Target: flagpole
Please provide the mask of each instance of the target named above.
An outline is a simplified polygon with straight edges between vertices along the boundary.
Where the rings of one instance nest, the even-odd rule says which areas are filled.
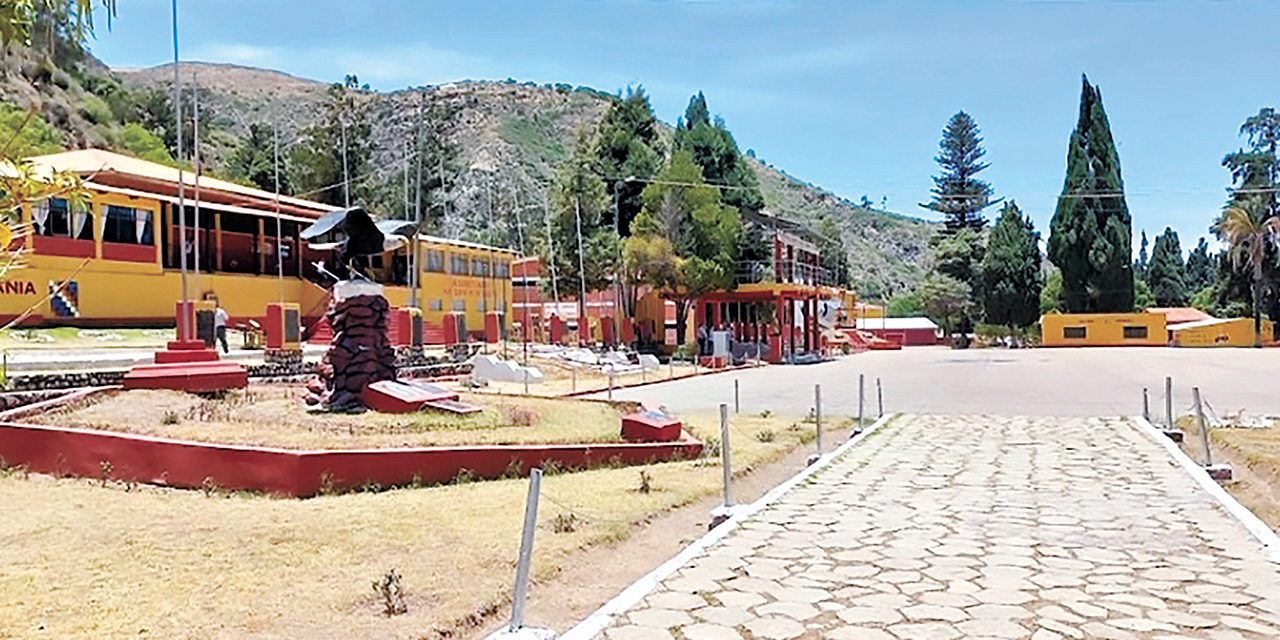
[[[191,315],[189,305],[186,252],[185,197],[184,180],[182,167],[181,86],[179,68],[179,54],[177,0],[172,0],[172,30],[174,50],[174,105],[178,169],[178,192],[179,252],[182,318],[178,321],[179,341],[190,341],[190,325]]]

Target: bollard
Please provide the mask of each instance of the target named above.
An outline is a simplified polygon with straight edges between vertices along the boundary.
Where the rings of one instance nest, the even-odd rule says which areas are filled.
[[[607,397],[610,402],[613,398],[614,378],[614,371],[611,367],[608,372],[607,387],[608,385]]]
[[[864,374],[859,374],[858,383],[858,414],[857,431],[861,431],[864,424]]]
[[[722,458],[724,506],[728,508],[734,505],[732,490],[732,472],[730,439],[728,409],[727,404],[721,402],[719,406],[721,426],[721,442]]]
[[[824,452],[823,439],[823,419],[820,384],[815,384],[814,388],[815,406],[816,439],[817,453],[819,456]]]
[[[571,392],[576,393],[576,368],[571,367]]]
[[[739,380],[735,378],[734,383],[734,413],[736,414],[740,413],[740,403]]]
[[[1193,387],[1193,395],[1201,439],[1201,443],[1205,453],[1205,467],[1212,467],[1213,465],[1206,423],[1202,409],[1200,395],[1198,387]]]
[[[509,627],[513,632],[523,627],[524,610],[526,602],[533,544],[536,527],[538,502],[542,470],[536,467],[531,470],[529,488],[515,585],[512,615]]]
[[[1144,420],[1150,421],[1149,398],[1148,388],[1144,387],[1143,390],[1143,416]]]
[[[1172,431],[1175,427],[1173,419],[1173,411],[1172,407],[1173,403],[1172,396],[1172,378],[1168,376],[1165,379],[1165,397],[1166,419],[1166,426]]]
[[[883,398],[882,391],[881,380],[878,376],[876,379],[877,391],[878,411],[877,418],[883,417],[884,413]]]

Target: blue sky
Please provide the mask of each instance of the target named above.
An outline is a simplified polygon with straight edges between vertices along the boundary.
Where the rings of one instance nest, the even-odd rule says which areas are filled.
[[[380,91],[469,79],[565,82],[615,92],[629,85],[643,84],[660,118],[674,123],[695,91],[705,92],[711,111],[723,117],[742,148],[797,177],[856,201],[864,194],[893,211],[930,218],[916,203],[928,201],[940,133],[948,118],[962,108],[974,117],[983,131],[990,168],[981,174],[1001,196],[1015,199],[1045,236],[1064,177],[1067,141],[1077,119],[1081,72],[1100,87],[1119,151],[1136,240],[1143,227],[1151,238],[1170,225],[1188,250],[1206,231],[1223,203],[1230,176],[1220,165],[1223,155],[1245,143],[1236,133],[1241,122],[1261,107],[1280,104],[1280,40],[1267,34],[1280,20],[1280,1],[901,0],[832,2],[753,0],[539,2],[486,1],[183,0],[178,8],[182,59],[257,65],[323,81],[337,81],[350,72]],[[111,30],[101,29],[91,50],[113,67],[150,66],[172,61],[169,0],[122,0]]]

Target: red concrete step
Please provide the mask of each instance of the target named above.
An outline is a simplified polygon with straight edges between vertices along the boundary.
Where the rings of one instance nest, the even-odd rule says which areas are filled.
[[[335,334],[331,326],[325,317],[322,316],[311,328],[310,334],[307,339],[307,343],[323,345],[331,344]]]
[[[224,361],[184,362],[162,364],[150,364],[136,365],[124,376],[123,385],[125,389],[169,389],[200,393],[216,392],[234,388],[245,388],[248,382],[248,373],[246,368],[239,363]]]

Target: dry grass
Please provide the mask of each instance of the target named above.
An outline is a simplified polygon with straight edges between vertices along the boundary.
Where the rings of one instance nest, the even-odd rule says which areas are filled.
[[[0,504],[24,506],[8,510],[0,529],[0,637],[100,638],[105,637],[206,638],[395,638],[442,637],[504,607],[509,597],[527,483],[513,480],[290,500],[144,487],[130,491],[119,485],[102,486],[96,481],[29,476],[0,472]],[[536,546],[535,576],[547,579],[579,548],[626,537],[634,525],[671,508],[719,492],[720,469],[715,457],[646,466],[652,491],[640,493],[637,468],[602,469],[546,477]],[[738,417],[731,436],[738,471],[778,458],[812,437],[809,428],[791,428],[788,420]],[[403,577],[407,614],[384,617],[380,600],[370,585],[393,568]],[[718,431],[715,416],[692,416],[691,429],[702,437]],[[566,512],[574,514],[573,532],[556,533],[553,523],[567,520]],[[767,444],[752,436],[765,428],[779,434]]]
[[[1233,481],[1221,483],[1233,496],[1274,530],[1280,531],[1280,427],[1274,426],[1267,428],[1212,428],[1209,433],[1215,462],[1228,462],[1233,467]],[[1203,463],[1205,457],[1197,422],[1189,417],[1178,418],[1177,424],[1184,434],[1183,450],[1197,462]]]
[[[233,392],[220,399],[204,399],[190,394],[160,390],[139,390],[108,393],[84,404],[31,417],[30,422],[68,427],[118,431],[177,439],[299,449],[337,449],[476,444],[615,442],[620,438],[619,412],[602,403],[547,399],[464,395],[464,399],[483,406],[482,413],[466,416],[429,412],[396,415],[371,412],[356,415],[309,413],[300,401],[303,390],[292,386],[254,385],[246,392]]]

